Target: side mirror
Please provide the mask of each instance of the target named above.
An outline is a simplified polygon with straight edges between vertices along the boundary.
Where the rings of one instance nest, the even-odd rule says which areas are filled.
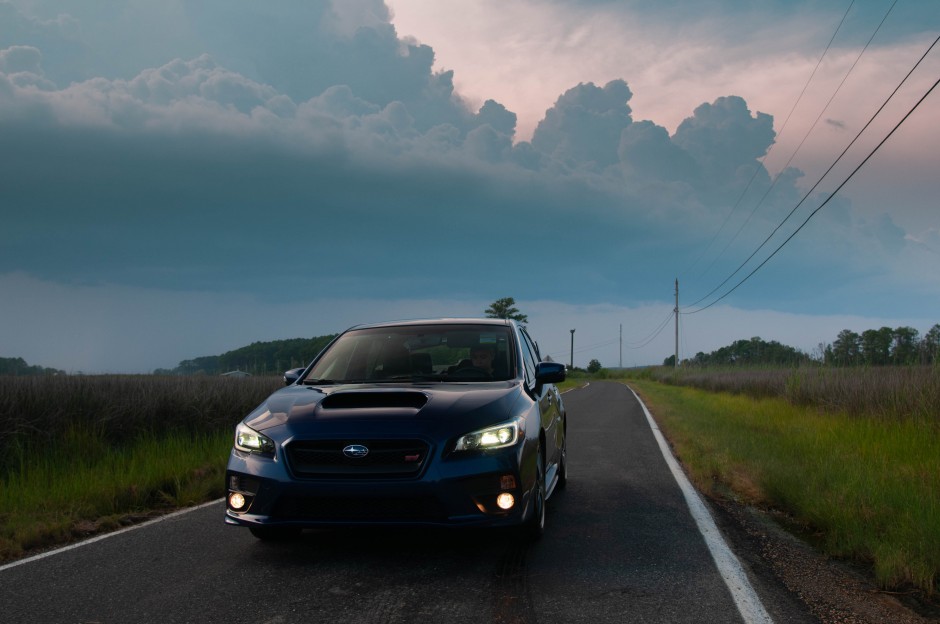
[[[291,385],[295,383],[299,378],[305,369],[305,366],[300,368],[294,368],[284,372],[283,378],[286,385]]]
[[[543,362],[537,363],[535,373],[536,384],[540,386],[544,384],[553,383],[558,383],[563,382],[566,378],[566,369],[564,363],[552,362]]]

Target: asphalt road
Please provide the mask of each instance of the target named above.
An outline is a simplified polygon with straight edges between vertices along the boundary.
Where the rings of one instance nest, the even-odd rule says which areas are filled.
[[[221,502],[78,548],[0,570],[0,622],[93,623],[250,622],[254,624],[308,622],[379,623],[494,622],[518,624],[592,622],[743,622],[742,618],[656,442],[640,406],[626,387],[617,383],[596,383],[565,395],[569,421],[569,486],[549,500],[546,535],[538,544],[525,546],[508,533],[412,530],[310,531],[297,543],[261,544],[246,530],[223,525]],[[754,578],[754,586],[776,623],[810,621],[773,579]]]

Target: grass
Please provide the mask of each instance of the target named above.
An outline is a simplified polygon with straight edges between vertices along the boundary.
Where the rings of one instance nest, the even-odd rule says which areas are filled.
[[[197,504],[223,495],[225,458],[231,446],[231,432],[193,435],[181,432],[159,435],[147,434],[121,447],[109,447],[90,431],[74,430],[43,452],[33,455],[0,481],[0,560],[16,558],[31,550],[65,542],[125,524],[157,512]]]
[[[154,514],[220,497],[224,494],[224,470],[235,424],[283,382],[278,378],[232,379],[213,377],[91,376],[83,377],[0,377],[0,561],[16,558],[32,550],[58,544],[140,520]]]
[[[782,398],[761,398],[666,385],[649,380],[630,380],[647,402],[699,489],[717,496],[729,492],[747,502],[781,509],[815,536],[826,553],[869,563],[883,587],[913,586],[933,594],[940,571],[940,437],[936,424],[910,418],[860,417],[842,412],[825,413],[814,407],[796,405]]]
[[[795,405],[815,407],[827,413],[837,412],[860,417],[893,420],[914,420],[940,427],[940,366],[905,366],[838,368],[815,366],[806,366],[795,368],[741,368],[727,367],[671,369],[662,366],[633,372],[633,376],[640,376],[672,385],[695,387],[718,392],[726,392],[760,398],[777,397]]]

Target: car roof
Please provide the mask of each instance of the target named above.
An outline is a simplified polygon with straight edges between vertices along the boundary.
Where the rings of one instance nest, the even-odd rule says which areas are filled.
[[[367,329],[387,327],[413,326],[430,325],[479,325],[512,326],[515,322],[508,319],[486,318],[464,318],[444,318],[422,319],[413,319],[383,322],[379,323],[357,325],[349,328],[349,330]]]

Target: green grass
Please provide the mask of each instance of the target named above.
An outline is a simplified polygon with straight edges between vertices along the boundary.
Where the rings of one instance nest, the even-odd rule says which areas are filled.
[[[935,424],[913,419],[866,418],[822,412],[817,408],[794,405],[781,398],[761,399],[662,384],[647,380],[629,381],[641,393],[699,489],[719,496],[729,491],[744,501],[782,509],[808,530],[816,533],[822,548],[829,554],[870,563],[879,582],[887,588],[911,584],[929,593],[935,591],[940,565],[940,435]]]
[[[180,432],[159,435],[147,434],[121,446],[110,446],[92,431],[72,429],[43,450],[25,448],[16,468],[0,479],[0,560],[15,558],[31,550],[65,542],[119,526],[153,513],[196,504],[223,495],[225,458],[231,446],[231,433],[195,434]]]
[[[204,376],[183,377],[161,376],[106,375],[102,376],[74,376],[0,377],[0,561],[15,558],[36,549],[62,543],[144,519],[148,516],[223,496],[225,464],[235,424],[283,383],[277,377],[238,379]]]

